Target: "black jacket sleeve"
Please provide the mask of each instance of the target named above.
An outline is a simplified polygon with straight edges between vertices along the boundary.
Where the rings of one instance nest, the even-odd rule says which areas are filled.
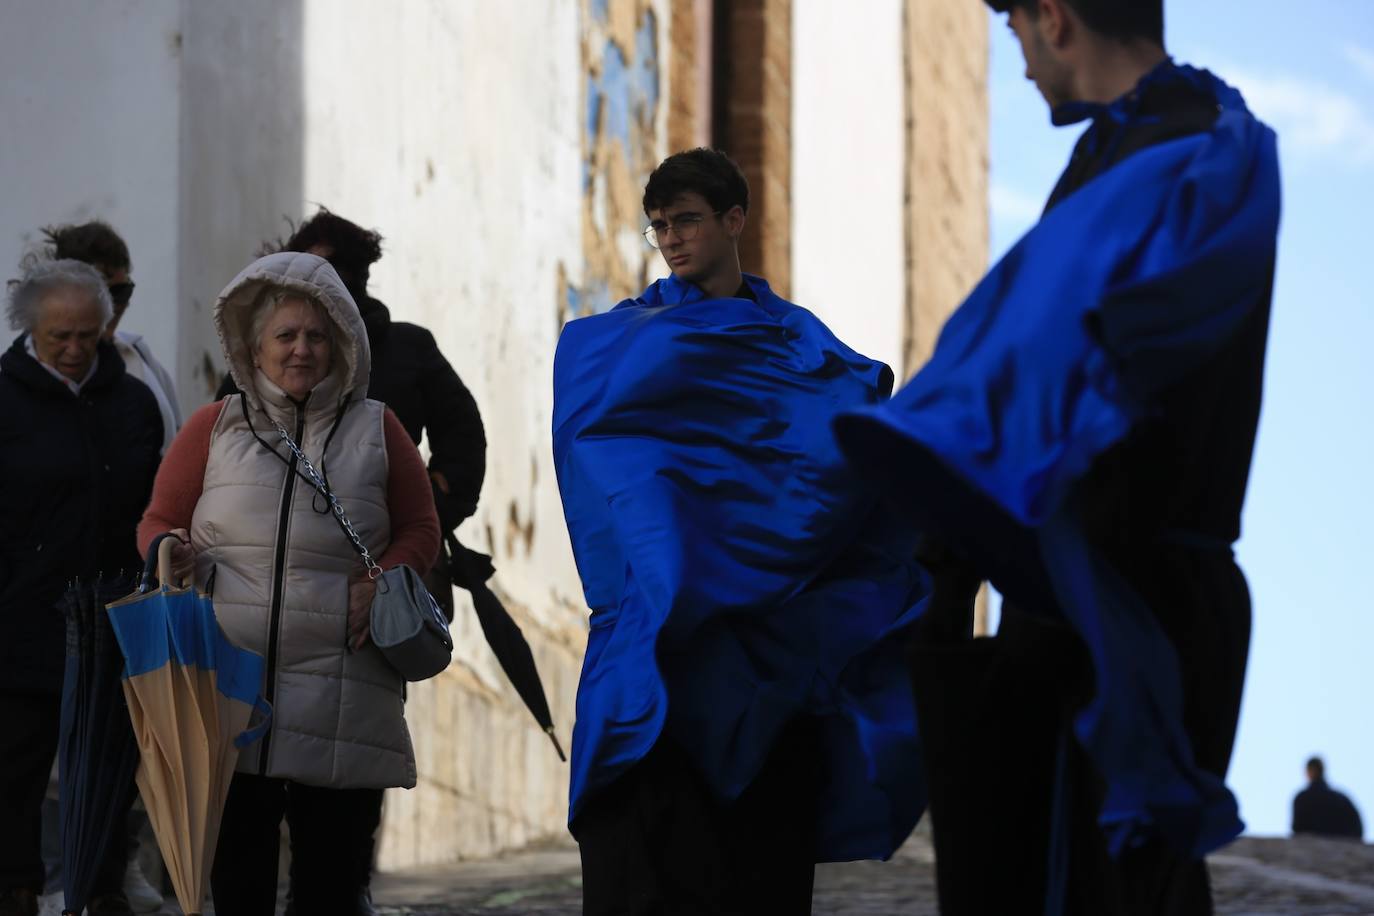
[[[439,349],[432,335],[425,330],[422,347],[417,347],[416,356],[420,363],[419,381],[431,458],[429,468],[442,474],[448,483],[450,492],[445,494],[435,487],[436,504],[442,528],[448,532],[475,512],[485,475],[486,443],[483,424],[476,401]]]

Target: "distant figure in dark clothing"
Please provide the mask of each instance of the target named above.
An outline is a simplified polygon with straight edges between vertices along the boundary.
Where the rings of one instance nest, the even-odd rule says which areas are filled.
[[[1313,757],[1305,764],[1309,785],[1294,797],[1291,829],[1294,834],[1306,834],[1362,840],[1364,832],[1361,816],[1351,799],[1345,794],[1330,787],[1326,782],[1323,760],[1319,757]]]
[[[114,344],[125,364],[127,373],[145,384],[157,399],[164,430],[162,449],[164,453],[182,424],[182,417],[173,376],[154,355],[145,339],[138,334],[118,328],[129,307],[136,286],[131,277],[132,264],[127,243],[109,224],[97,219],[81,224],[44,227],[42,231],[47,241],[46,254],[53,259],[74,259],[94,266],[106,280],[114,309],[113,316],[104,331],[104,338]]]

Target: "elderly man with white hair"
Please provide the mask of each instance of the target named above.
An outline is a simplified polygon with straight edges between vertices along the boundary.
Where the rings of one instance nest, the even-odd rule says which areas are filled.
[[[7,317],[19,335],[0,359],[0,721],[0,916],[33,916],[45,876],[40,852],[41,806],[57,746],[65,637],[63,614],[57,607],[67,582],[141,567],[135,537],[136,525],[149,498],[163,439],[163,425],[156,398],[142,382],[127,374],[123,358],[102,335],[114,312],[106,281],[93,267],[73,259],[36,262],[10,286]],[[120,888],[125,866],[123,849],[111,849],[95,887],[90,916],[130,913]]]

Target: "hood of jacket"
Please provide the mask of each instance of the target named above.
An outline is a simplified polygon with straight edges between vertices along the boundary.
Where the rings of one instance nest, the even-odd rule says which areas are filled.
[[[329,377],[316,389],[328,387],[338,392],[339,398],[361,399],[366,396],[370,378],[371,358],[368,336],[358,307],[334,268],[325,259],[308,253],[280,252],[256,260],[243,269],[222,291],[214,308],[213,319],[230,375],[252,405],[261,408],[266,392],[259,392],[259,380],[264,379],[253,366],[252,318],[262,302],[275,290],[284,289],[299,293],[320,304],[334,325],[335,335]]]

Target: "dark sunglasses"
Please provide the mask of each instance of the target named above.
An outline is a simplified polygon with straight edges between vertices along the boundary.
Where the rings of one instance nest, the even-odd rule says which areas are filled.
[[[118,306],[127,306],[131,299],[135,286],[134,281],[127,281],[122,283],[110,284],[108,288],[113,303]]]

